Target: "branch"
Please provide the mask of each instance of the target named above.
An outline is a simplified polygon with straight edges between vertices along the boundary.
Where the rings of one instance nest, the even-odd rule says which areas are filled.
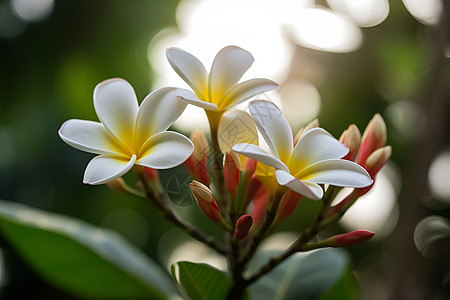
[[[166,193],[160,188],[156,188],[151,186],[148,181],[143,172],[136,172],[140,179],[143,185],[145,193],[146,198],[155,204],[165,218],[188,234],[195,239],[207,245],[216,251],[221,254],[227,254],[226,249],[213,237],[207,235],[197,227],[186,222],[181,219],[167,206],[168,200]]]

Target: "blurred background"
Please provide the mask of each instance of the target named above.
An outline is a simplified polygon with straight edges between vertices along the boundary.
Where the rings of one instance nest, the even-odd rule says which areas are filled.
[[[187,87],[171,68],[165,57],[165,47],[180,47],[196,56],[209,68],[217,51],[229,44],[240,46],[253,54],[256,61],[244,77],[265,77],[279,81],[280,90],[259,97],[271,99],[281,106],[294,132],[315,118],[337,138],[353,122],[362,131],[375,113],[380,113],[388,125],[388,143],[393,149],[392,159],[378,176],[374,189],[358,201],[332,232],[340,233],[354,229],[367,229],[377,232],[373,240],[348,249],[353,261],[352,266],[359,284],[361,299],[448,299],[450,292],[450,45],[450,3],[445,0],[408,0],[398,1],[376,0],[258,0],[168,0],[104,1],[0,0],[0,198],[75,217],[100,226],[115,229],[165,267],[177,259],[203,260],[220,267],[225,263],[169,225],[150,204],[138,199],[111,191],[107,186],[82,185],[83,172],[92,155],[70,148],[58,136],[57,131],[65,120],[73,118],[97,120],[91,96],[95,85],[108,78],[121,77],[132,83],[140,100],[153,89],[164,86]],[[50,286],[27,266],[4,239],[0,236],[0,296],[4,299],[78,299]],[[161,173],[163,183],[181,214],[212,234],[218,234],[194,204],[186,183],[191,179],[183,166]],[[280,233],[272,242],[279,246],[309,224],[316,207],[314,203],[304,200],[290,219],[279,229]],[[190,107],[173,128],[189,136],[193,128],[205,128],[205,113]],[[131,183],[137,179],[128,174],[126,180]]]

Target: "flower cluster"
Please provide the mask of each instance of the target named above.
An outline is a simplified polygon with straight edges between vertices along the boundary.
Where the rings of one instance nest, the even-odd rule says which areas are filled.
[[[370,190],[377,174],[390,157],[391,147],[384,146],[386,139],[386,127],[380,115],[376,114],[361,137],[358,128],[352,124],[338,140],[320,126],[317,119],[294,135],[281,110],[269,100],[254,100],[249,103],[249,113],[229,108],[261,93],[275,89],[279,86],[270,79],[253,79],[238,83],[253,62],[252,54],[236,46],[228,46],[219,51],[209,73],[198,59],[185,51],[175,48],[166,49],[167,58],[174,69],[193,90],[166,87],[153,91],[139,105],[132,85],[121,79],[111,79],[98,84],[94,91],[94,106],[100,122],[69,120],[60,127],[59,134],[64,141],[75,148],[99,155],[91,160],[85,171],[84,182],[88,184],[108,184],[111,188],[149,199],[175,224],[192,236],[222,254],[226,254],[232,268],[233,284],[245,287],[272,269],[276,264],[269,265],[248,279],[243,277],[246,263],[254,254],[260,243],[269,231],[291,215],[303,197],[323,201],[313,225],[287,250],[284,259],[296,252],[325,247],[348,246],[371,238],[373,233],[360,230],[332,237],[312,244],[311,239],[325,227],[337,222],[346,210],[362,195]],[[183,163],[194,179],[190,185],[191,191],[205,216],[222,228],[229,236],[230,246],[225,247],[176,215],[159,181],[157,170],[175,167]],[[188,103],[204,108],[208,117],[211,135],[209,139],[200,131],[194,131],[189,139],[181,134],[167,130],[183,112]],[[121,177],[132,169],[142,181],[135,188],[129,187]],[[341,187],[355,188],[348,197],[332,207],[333,199]]]

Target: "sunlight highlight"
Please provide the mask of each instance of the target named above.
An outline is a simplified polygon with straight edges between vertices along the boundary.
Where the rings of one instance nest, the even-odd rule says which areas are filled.
[[[54,0],[12,0],[11,5],[15,13],[22,19],[26,21],[33,22],[37,22],[47,17],[51,14],[53,10],[55,5]]]
[[[436,25],[438,22],[441,14],[443,10],[443,5],[442,0],[402,0],[405,6],[411,15],[419,21],[427,25]]]
[[[450,150],[446,150],[441,153],[435,158],[430,167],[428,175],[428,183],[430,187],[432,194],[439,200],[445,203],[450,205],[450,186],[449,182],[450,174]]]
[[[351,19],[358,25],[364,27],[370,27],[378,25],[386,19],[389,13],[389,2],[386,0],[327,0],[327,1],[332,9],[346,15]]]
[[[392,172],[385,170],[388,168],[384,167],[377,176],[373,187],[371,191],[358,199],[354,205],[345,213],[340,222],[343,226],[349,230],[365,229],[376,232],[375,238],[383,237],[387,235],[392,231],[396,224],[398,219],[399,211],[398,205],[396,201],[397,197],[396,192],[391,180],[386,173],[392,174]]]
[[[313,49],[328,52],[341,53],[350,52],[359,48],[362,43],[362,34],[359,28],[345,16],[336,13],[329,9],[316,7],[305,9],[298,13],[297,18],[289,25],[290,32],[298,44]]]

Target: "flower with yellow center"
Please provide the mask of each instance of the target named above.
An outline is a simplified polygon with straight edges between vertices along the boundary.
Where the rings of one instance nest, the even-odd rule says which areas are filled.
[[[214,60],[209,75],[202,63],[195,57],[189,53],[177,48],[167,48],[166,53],[167,57],[171,65],[180,77],[191,87],[195,94],[191,93],[186,93],[180,96],[187,102],[203,108],[208,111],[223,111],[254,96],[277,88],[278,84],[272,80],[261,78],[252,79],[238,83],[241,78],[250,67],[254,61],[253,56],[247,51],[236,46],[227,46],[219,51]]]
[[[291,128],[277,106],[268,101],[259,100],[250,102],[250,113],[257,127],[270,149],[271,155],[260,147],[250,144],[242,143],[234,145],[232,149],[236,152],[259,161],[276,169],[275,173],[278,183],[296,192],[317,201],[323,197],[323,191],[319,184],[328,184],[336,186],[359,188],[369,186],[372,180],[366,170],[356,163],[342,159],[348,152],[348,148],[338,141],[322,128],[314,128],[308,131],[302,136],[294,147]]]
[[[185,161],[193,153],[193,146],[190,140],[177,132],[166,131],[183,112],[187,104],[178,98],[179,89],[173,88],[162,88],[154,91],[147,96],[139,106],[134,90],[130,84],[122,79],[109,79],[98,84],[94,91],[94,106],[100,122],[72,119],[65,122],[59,130],[60,137],[68,144],[77,149],[100,155],[91,160],[85,171],[83,182],[89,184],[102,184],[110,182],[120,177],[126,173],[135,165],[157,169],[165,169],[177,166]]]

